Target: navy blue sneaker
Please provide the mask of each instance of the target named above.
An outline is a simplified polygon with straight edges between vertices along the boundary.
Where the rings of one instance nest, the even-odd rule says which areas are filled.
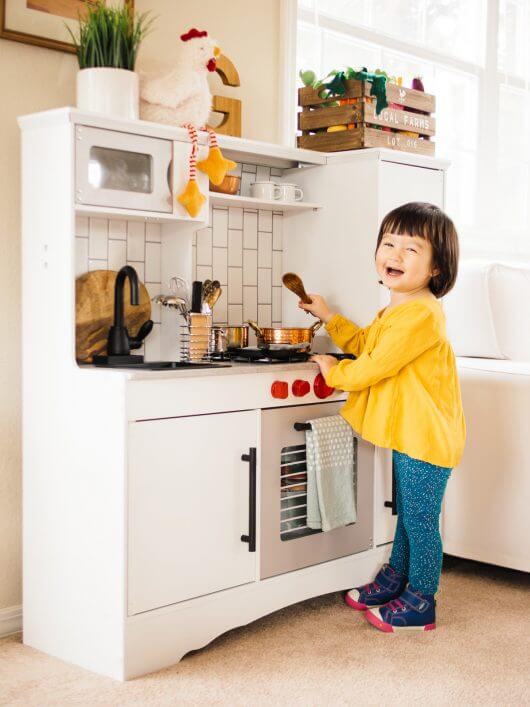
[[[368,609],[382,606],[390,601],[399,597],[405,587],[407,581],[406,577],[392,568],[389,564],[385,564],[378,573],[374,581],[361,587],[350,589],[345,595],[345,602],[351,607],[360,611],[364,611]]]
[[[367,620],[374,626],[384,632],[392,632],[418,630],[425,631],[435,629],[435,603],[434,595],[425,594],[418,590],[414,590],[408,583],[406,587],[398,598],[381,607],[368,610],[365,615]]]

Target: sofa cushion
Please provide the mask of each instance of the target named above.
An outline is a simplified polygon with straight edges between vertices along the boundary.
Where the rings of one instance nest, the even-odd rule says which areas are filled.
[[[494,263],[477,260],[461,260],[456,284],[453,288],[443,299],[443,307],[446,317],[448,337],[457,356],[463,356],[493,358],[497,359],[506,358],[498,342],[490,299],[490,285],[492,273],[495,267]]]
[[[489,286],[490,303],[497,341],[503,357],[516,361],[530,361],[530,262],[527,264],[495,263],[490,271]]]

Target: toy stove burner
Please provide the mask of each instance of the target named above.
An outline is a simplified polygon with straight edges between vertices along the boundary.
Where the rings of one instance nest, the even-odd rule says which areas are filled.
[[[225,360],[235,362],[247,362],[269,364],[279,363],[300,362],[308,361],[311,354],[309,352],[291,348],[281,348],[271,349],[246,347],[248,348],[230,349],[227,353],[213,355],[214,360],[218,361]]]
[[[246,348],[232,349],[224,353],[212,354],[212,359],[216,361],[227,361],[243,363],[260,363],[264,364],[287,363],[294,363],[305,362],[309,360],[313,352],[292,348],[256,348],[248,347]],[[352,354],[336,353],[330,353],[339,360],[356,358]]]

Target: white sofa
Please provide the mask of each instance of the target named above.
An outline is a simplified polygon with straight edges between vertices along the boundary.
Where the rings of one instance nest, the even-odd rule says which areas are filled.
[[[448,485],[442,516],[442,532],[445,553],[457,556],[530,572],[530,266],[478,261],[462,261],[456,286],[443,300],[448,335],[456,354],[467,427],[467,442],[461,464],[454,470]]]

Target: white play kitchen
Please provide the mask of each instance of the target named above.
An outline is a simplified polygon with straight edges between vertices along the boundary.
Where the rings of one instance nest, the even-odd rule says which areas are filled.
[[[263,223],[282,222],[282,243],[273,253],[277,267],[300,274],[309,291],[320,292],[353,321],[365,325],[386,302],[373,265],[377,226],[386,211],[409,200],[425,200],[443,206],[446,163],[431,157],[375,148],[333,155],[220,136],[223,154],[239,164],[254,166],[253,181],[264,169],[302,190],[284,201],[266,192],[229,195],[209,192],[206,175],[197,176],[207,200],[193,219],[175,199],[185,185],[190,144],[186,130],[147,122],[112,119],[67,108],[21,117],[23,238],[24,642],[51,655],[117,679],[129,679],[172,664],[228,630],[293,603],[369,581],[389,552],[393,529],[391,455],[354,436],[355,522],[326,532],[307,526],[307,484],[305,434],[309,420],[337,414],[346,395],[328,388],[307,356],[284,360],[217,360],[195,363],[181,360],[180,317],[173,309],[152,304],[152,327],[133,342],[144,363],[123,368],[76,361],[76,277],[98,270],[98,256],[81,252],[87,239],[79,236],[78,223],[106,224],[106,234],[119,223],[128,234],[139,228],[153,235],[137,258],[130,258],[123,245],[124,262],[111,257],[110,240],[94,241],[109,271],[133,266],[141,288],[147,282],[149,298],[169,292],[171,278],[200,281],[196,234],[229,218],[255,214]],[[284,289],[278,327],[310,327],[310,318],[297,308],[297,297]],[[130,270],[124,270],[116,287],[115,322],[124,316],[119,299],[134,289]],[[322,327],[316,334],[312,350],[334,350]],[[272,326],[260,308],[257,324],[261,329]]]

